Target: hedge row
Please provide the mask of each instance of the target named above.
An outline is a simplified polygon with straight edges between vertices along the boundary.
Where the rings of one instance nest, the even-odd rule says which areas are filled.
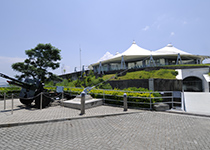
[[[132,106],[140,106],[140,105],[147,108],[149,107],[148,103],[150,103],[150,96],[151,98],[151,102],[153,103],[160,102],[164,99],[161,98],[161,94],[152,92],[145,89],[145,91],[141,91],[135,92],[137,91],[131,91],[132,88],[130,88],[125,91],[114,89],[116,90],[110,90],[94,89],[89,92],[90,95],[94,98],[103,98],[105,95],[105,99],[109,100],[109,99],[114,100],[116,101],[106,101],[106,103],[117,104],[119,104],[120,105],[123,98],[124,93],[126,93],[128,98],[128,102],[135,102],[136,104],[130,104]],[[80,94],[83,90],[83,88],[76,88],[72,87],[70,88],[64,88],[64,91],[71,94],[76,95]],[[45,87],[49,90],[54,90],[57,88],[55,87]],[[136,103],[140,103],[142,104],[138,104]]]
[[[140,88],[142,89],[134,88],[128,88],[130,89],[125,89],[126,91],[119,90],[117,89],[111,90],[93,89],[88,93],[94,98],[103,98],[105,95],[105,99],[110,100],[116,100],[114,101],[106,101],[106,103],[117,104],[121,104],[121,101],[123,100],[123,96],[125,92],[126,93],[128,98],[128,102],[135,102],[136,104],[131,104],[129,105],[132,106],[144,107],[148,108],[149,107],[148,103],[150,103],[150,98],[152,103],[160,102],[162,101],[161,94],[157,93],[155,93],[146,89]],[[83,88],[68,87],[64,87],[64,92],[73,94],[74,95],[79,95],[83,90]],[[5,93],[3,92],[10,93],[15,93],[20,92],[20,89],[22,88],[16,87],[1,87],[0,90],[1,93]],[[56,87],[44,87],[49,91],[55,91],[56,89]],[[138,91],[140,90],[145,90],[143,91]],[[136,103],[140,103],[142,104],[138,104]],[[133,91],[134,90],[136,91]]]
[[[12,93],[19,93],[21,89],[20,87],[12,86],[10,87],[0,87],[0,93],[7,93],[5,94]]]

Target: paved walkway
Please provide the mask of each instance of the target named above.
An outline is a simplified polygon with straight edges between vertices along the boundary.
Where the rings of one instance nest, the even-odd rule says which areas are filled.
[[[4,112],[4,106],[3,101],[0,101],[0,149],[5,150],[20,150],[24,149],[28,150],[35,149],[39,150],[40,149],[45,150],[52,149],[59,150],[64,149],[69,150],[167,150],[210,150],[210,117],[201,117],[189,115],[183,115],[172,113],[149,111],[130,109],[125,113],[122,108],[106,106],[101,106],[86,110],[86,114],[80,116],[80,110],[72,109],[59,106],[51,107],[42,110],[34,109],[25,109],[19,101],[15,99],[13,116],[10,111],[11,105],[11,100],[7,100],[7,108]]]
[[[123,108],[106,106],[101,106],[85,110],[85,114],[84,115],[80,115],[81,111],[76,109],[73,109],[65,107],[58,106],[50,107],[40,110],[40,109],[31,108],[27,108],[22,105],[19,101],[18,99],[14,99],[14,108],[13,113],[12,115],[11,107],[12,101],[10,100],[6,100],[6,110],[4,110],[4,101],[0,100],[0,127],[9,126],[23,125],[24,124],[39,123],[52,121],[56,121],[69,120],[83,118],[97,117],[104,116],[115,115],[131,113],[135,113],[142,112],[142,110],[130,109],[127,110],[129,111],[123,111]]]
[[[95,118],[88,118],[45,123],[41,124],[29,124],[29,125],[0,128],[0,149],[5,150],[46,150],[124,150],[210,150],[210,119],[206,117],[199,117],[175,114],[145,111],[145,112],[112,116]]]

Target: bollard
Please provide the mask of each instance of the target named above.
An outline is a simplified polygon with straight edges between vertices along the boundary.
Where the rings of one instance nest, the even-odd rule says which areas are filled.
[[[152,103],[151,96],[151,92],[150,94],[150,110],[152,110]]]
[[[11,114],[13,114],[14,101],[13,97],[14,95],[12,93],[12,105]]]
[[[40,110],[42,110],[42,98],[43,94],[42,96],[43,93],[41,91],[40,95],[41,93],[40,98]]]
[[[62,106],[61,104],[62,108],[64,105],[63,103],[64,99],[63,101],[64,97],[64,92],[62,92],[62,98],[61,102]]]
[[[174,93],[172,91],[172,110],[174,107]]]
[[[6,93],[4,91],[4,110],[6,110]]]
[[[103,104],[105,101],[105,94],[103,89]]]
[[[85,113],[85,93],[83,91],[81,94],[81,114],[80,115],[86,114]]]
[[[128,106],[127,103],[127,94],[125,92],[123,96],[124,107],[124,111],[127,111]]]

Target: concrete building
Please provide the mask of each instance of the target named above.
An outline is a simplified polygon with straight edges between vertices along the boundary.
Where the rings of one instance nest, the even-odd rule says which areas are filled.
[[[178,74],[176,78],[180,80],[183,80],[183,91],[194,92],[210,92],[210,76],[207,74],[210,72],[210,68],[208,67],[204,67],[202,68],[198,68],[180,69],[176,69],[177,72],[178,70]]]

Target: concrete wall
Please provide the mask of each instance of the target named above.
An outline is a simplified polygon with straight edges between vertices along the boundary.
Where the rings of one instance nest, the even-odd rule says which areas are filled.
[[[182,91],[182,82],[183,84],[182,80],[178,80],[162,79],[154,79],[154,91]]]
[[[185,110],[186,112],[202,114],[210,114],[210,93],[198,92],[184,92],[183,97],[184,101],[183,101],[185,105]]]
[[[178,73],[177,79],[182,79],[182,80],[188,77],[193,76],[197,77],[201,79],[205,79],[203,78],[203,74],[205,74],[209,73],[209,68],[192,68],[190,69],[176,69],[177,72],[178,70],[179,75]]]
[[[111,88],[125,89],[123,88],[133,87],[137,87],[137,88],[141,87],[149,89],[149,86],[148,79],[137,79],[133,80],[126,80],[110,81],[106,82],[108,83],[113,87]]]
[[[203,68],[199,68],[183,69],[176,69],[177,72],[178,70],[178,74],[176,78],[180,80],[184,80],[185,78],[193,76],[196,77],[200,78],[202,80],[203,90],[205,92],[209,92],[209,85],[207,80],[205,79],[204,74],[208,74],[209,72],[209,67],[205,67]]]
[[[203,83],[203,86],[205,90],[205,92],[210,92],[210,76],[208,74],[204,74],[203,77],[205,79]]]
[[[140,88],[138,87],[146,88],[151,90],[160,91],[182,91],[182,80],[178,80],[162,79],[137,79],[133,80],[124,80],[112,81],[108,81],[109,84],[114,88],[122,89],[130,87],[135,87]]]

